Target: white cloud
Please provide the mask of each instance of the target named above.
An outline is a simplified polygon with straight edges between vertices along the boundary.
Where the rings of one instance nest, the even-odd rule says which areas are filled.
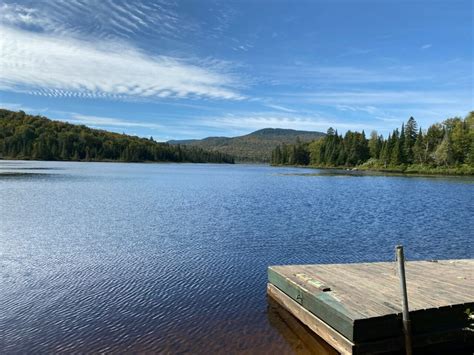
[[[48,111],[48,109],[46,108],[35,108],[27,106],[23,105],[25,104],[6,102],[0,102],[0,108],[9,110],[14,111],[23,111],[29,114],[42,114]]]
[[[65,121],[76,124],[81,124],[99,127],[121,127],[125,128],[136,127],[154,129],[158,129],[163,127],[158,124],[145,122],[133,121],[125,120],[117,118],[106,117],[92,116],[72,113],[70,119],[66,119]]]
[[[421,47],[419,48],[423,50],[428,49],[432,47],[432,44],[425,44],[421,46]]]
[[[278,79],[272,79],[278,84],[307,83],[354,84],[387,83],[398,83],[411,82],[427,78],[414,75],[408,68],[398,67],[392,67],[377,69],[372,69],[350,66],[327,66],[315,64],[306,64],[302,64],[286,66],[275,66],[270,69],[273,71],[268,73],[270,77]]]
[[[7,4],[5,3],[0,5],[0,23],[7,24],[15,26],[40,29],[45,30],[54,30],[63,26],[56,24],[50,17],[46,16],[41,16],[36,9],[29,7],[24,6],[17,4]]]
[[[360,106],[342,105],[336,105],[336,108],[341,111],[350,111],[355,112],[359,111],[371,114],[373,114],[377,112],[377,108],[373,106]]]
[[[265,104],[265,106],[281,111],[282,111],[290,113],[296,113],[297,111],[280,105],[270,104]]]
[[[182,32],[176,31],[177,27],[183,30],[192,27],[189,20],[185,22],[178,15],[172,3],[158,0],[151,2],[147,2],[143,0],[136,0],[132,2],[125,0],[43,0],[39,2],[30,2],[28,6],[11,3],[0,4],[0,23],[57,34],[66,34],[70,35],[89,34],[102,38],[121,37],[129,37],[135,34],[141,34],[153,31],[153,33],[170,37],[175,37]]]
[[[125,97],[160,98],[166,97],[187,98],[198,97],[216,99],[238,100],[244,98],[232,88],[236,86],[235,80],[228,74],[223,73],[221,68],[199,66],[175,58],[163,56],[150,56],[125,43],[108,41],[88,42],[77,39],[63,38],[43,33],[28,32],[0,25],[0,88],[19,91],[29,91],[36,94],[54,97]]]
[[[468,99],[465,92],[416,91],[334,91],[332,92],[322,92],[294,94],[292,93],[286,94],[286,96],[296,98],[308,103],[327,105],[348,105],[381,105],[400,104],[405,105],[409,104],[428,105],[461,105],[467,103]]]
[[[317,67],[308,71],[308,74],[313,75],[318,78],[327,80],[332,82],[349,83],[370,83],[393,82],[407,82],[417,80],[414,77],[406,75],[400,74],[398,70],[388,70],[380,71],[348,66],[331,66],[327,67]]]
[[[313,130],[325,132],[330,127],[343,131],[348,130],[363,130],[374,129],[378,128],[370,124],[363,124],[352,122],[344,122],[339,120],[322,117],[318,117],[291,115],[280,115],[262,112],[263,113],[250,113],[246,114],[230,115],[223,117],[216,117],[200,120],[199,125],[227,130],[246,131],[267,128],[281,128],[301,130]]]

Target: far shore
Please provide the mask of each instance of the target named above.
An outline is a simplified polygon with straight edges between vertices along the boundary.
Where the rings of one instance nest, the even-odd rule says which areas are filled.
[[[205,162],[190,162],[182,161],[184,162],[164,161],[131,161],[109,160],[50,160],[27,158],[21,158],[17,157],[13,158],[4,157],[0,157],[0,162],[5,161],[23,161],[54,162],[66,162],[89,163],[122,163],[126,164],[130,163],[133,164],[203,164],[230,165],[234,165],[238,163],[227,163]]]
[[[210,163],[206,162],[202,163],[188,162],[156,161],[129,161],[107,160],[46,160],[26,158],[12,158],[0,157],[0,162],[26,161],[49,162],[66,162],[89,163],[98,163],[153,164],[179,164],[220,165],[261,165],[275,167],[297,168],[314,169],[330,171],[335,171],[353,174],[364,175],[404,176],[411,176],[444,177],[474,177],[474,168],[470,167],[458,168],[454,167],[448,168],[432,168],[426,167],[422,170],[411,167],[402,168],[398,167],[380,168],[368,168],[363,166],[349,167],[343,167],[339,166],[335,167],[327,166],[305,165],[291,165],[271,164],[267,162],[241,162],[237,161],[233,164],[227,163]]]
[[[326,170],[336,170],[351,173],[356,173],[368,175],[406,176],[437,176],[444,177],[442,176],[453,177],[474,177],[474,171],[473,167],[468,170],[462,170],[455,168],[429,168],[425,167],[425,170],[410,169],[410,168],[404,170],[400,168],[382,168],[378,169],[362,167],[363,166],[349,167],[333,167],[309,165],[271,165],[275,167],[287,167],[300,168]]]

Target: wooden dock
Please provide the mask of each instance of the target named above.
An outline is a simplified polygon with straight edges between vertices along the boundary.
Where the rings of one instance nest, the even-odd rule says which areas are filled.
[[[373,263],[312,265],[270,266],[268,270],[268,294],[282,306],[341,354],[377,353],[399,351],[405,348],[402,327],[402,303],[399,282],[395,263],[378,262]],[[474,324],[474,320],[469,320],[467,309],[474,313],[474,260],[413,261],[406,263],[406,273],[413,343],[415,349],[433,345],[474,348]]]

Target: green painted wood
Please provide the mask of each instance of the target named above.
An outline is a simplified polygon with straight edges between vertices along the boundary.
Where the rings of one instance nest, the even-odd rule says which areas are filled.
[[[338,301],[330,295],[322,291],[319,294],[311,293],[292,282],[271,268],[270,266],[268,269],[268,281],[275,286],[291,298],[300,304],[306,309],[314,314],[347,338],[352,341],[353,337],[353,318],[340,302]]]
[[[312,285],[319,289],[312,288],[310,293],[303,284],[299,284],[289,279],[284,274],[278,273],[278,268],[268,267],[268,281],[306,309],[317,316],[352,342],[359,343],[377,341],[385,339],[403,337],[402,328],[401,313],[397,312],[376,317],[364,317],[353,313],[349,310],[328,292],[324,292],[320,289],[320,285],[310,280]],[[467,326],[468,321],[465,312],[467,308],[474,309],[474,302],[466,302],[468,303],[410,311],[413,335],[422,335],[434,332],[448,331],[454,329],[461,329]],[[367,298],[371,297],[369,292]]]
[[[348,339],[353,342],[363,342],[376,340],[401,335],[401,320],[396,314],[378,317],[368,318],[359,318],[348,310],[336,299],[329,293],[325,292],[313,293],[309,292],[299,285],[293,282],[270,267],[268,269],[268,278],[270,283],[277,287],[283,292],[321,319]]]

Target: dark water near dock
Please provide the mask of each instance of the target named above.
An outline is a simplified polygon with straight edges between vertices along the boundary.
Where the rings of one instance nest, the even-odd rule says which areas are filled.
[[[474,178],[358,176],[322,173],[316,170],[237,165],[143,164],[37,162],[0,162],[0,353],[97,352],[164,352],[223,353],[292,352],[292,347],[273,312],[267,310],[266,287],[266,266],[278,264],[333,263],[394,260],[394,245],[405,245],[407,259],[473,258]]]

